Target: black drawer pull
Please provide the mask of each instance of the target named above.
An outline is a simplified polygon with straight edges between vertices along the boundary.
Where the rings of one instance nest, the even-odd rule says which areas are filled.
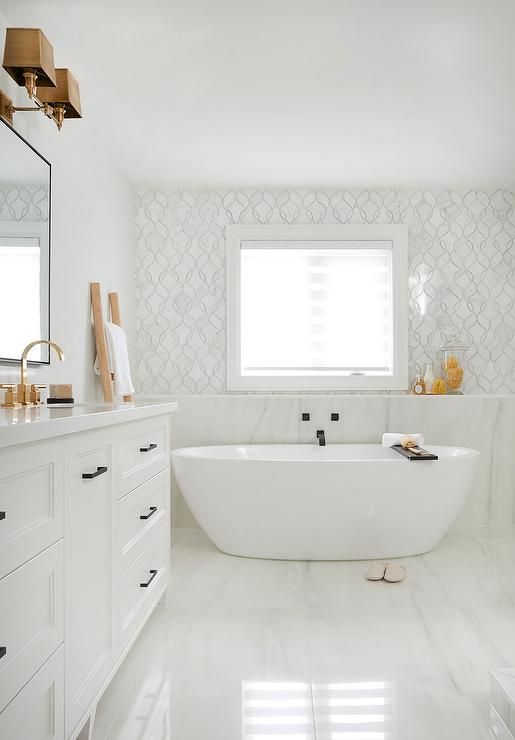
[[[157,448],[158,445],[155,443],[151,443],[145,447],[140,447],[140,452],[148,452],[152,450]]]
[[[4,511],[0,511],[0,520],[2,520],[6,518],[6,512]]]
[[[98,466],[96,472],[92,473],[83,473],[82,476],[83,479],[92,479],[97,477],[107,472],[108,468],[105,466]]]
[[[0,646],[0,659],[4,657],[5,656],[7,652],[7,648],[4,646]]]
[[[157,570],[152,569],[149,571],[151,575],[148,581],[144,583],[140,583],[140,587],[144,588],[148,587],[157,574]]]
[[[143,520],[148,520],[158,509],[159,508],[155,506],[151,506],[150,508],[150,512],[146,515],[140,515],[140,519]]]

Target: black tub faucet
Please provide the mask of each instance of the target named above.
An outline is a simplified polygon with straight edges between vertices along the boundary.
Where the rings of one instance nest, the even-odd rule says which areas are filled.
[[[325,431],[323,430],[317,430],[316,434],[319,444],[319,446],[325,446],[326,444],[325,435]]]

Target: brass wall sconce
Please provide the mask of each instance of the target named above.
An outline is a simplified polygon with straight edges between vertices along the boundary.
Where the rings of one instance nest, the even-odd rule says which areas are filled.
[[[65,117],[70,118],[82,118],[78,83],[68,69],[55,69],[54,64],[53,48],[44,34],[40,29],[20,28],[8,28],[6,34],[3,63],[3,67],[18,85],[26,88],[29,98],[34,102],[33,106],[17,107],[9,97],[0,90],[0,116],[12,126],[15,112],[21,111],[25,112],[40,111],[55,122],[60,131]]]

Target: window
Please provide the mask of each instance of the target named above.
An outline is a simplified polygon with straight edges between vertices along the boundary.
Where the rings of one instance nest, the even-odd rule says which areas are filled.
[[[407,389],[407,227],[403,225],[385,226],[231,226],[226,229],[227,258],[228,389]]]
[[[48,305],[48,223],[1,222],[0,227],[0,315],[4,317],[16,316],[16,321],[5,320],[1,322],[0,341],[1,357],[8,359],[19,359],[23,348],[35,338],[48,338],[48,313],[45,309]],[[35,347],[29,359],[36,362],[48,362],[48,348]],[[12,279],[21,275],[23,279]]]

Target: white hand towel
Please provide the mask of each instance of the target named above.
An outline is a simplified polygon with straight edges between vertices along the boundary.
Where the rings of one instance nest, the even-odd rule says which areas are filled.
[[[114,394],[118,396],[129,395],[135,392],[131,377],[128,352],[126,335],[122,328],[111,322],[105,322],[104,324],[110,371],[113,375],[113,388]],[[100,374],[98,359],[98,355],[95,360],[94,368],[95,374]]]
[[[418,434],[410,433],[384,433],[382,439],[382,447],[389,447],[401,444],[401,440],[406,437],[410,437],[416,441],[417,446],[420,446],[424,444],[424,438],[423,434],[417,433]]]

